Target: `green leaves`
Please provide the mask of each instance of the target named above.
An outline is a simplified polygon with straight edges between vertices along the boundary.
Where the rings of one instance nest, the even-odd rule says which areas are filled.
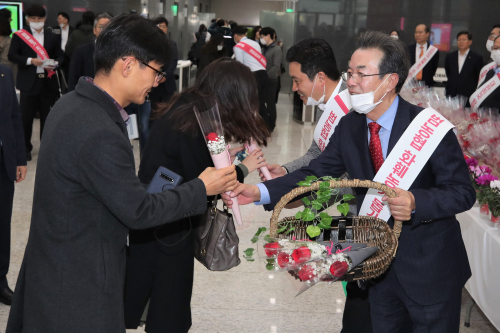
[[[347,216],[347,215],[349,211],[349,204],[345,203],[344,203],[337,205],[337,209],[342,215]]]
[[[307,206],[309,206],[311,204],[310,200],[306,197],[302,199],[302,202]]]
[[[302,212],[300,211],[295,214],[295,218],[299,220],[302,218]]]
[[[278,234],[284,232],[287,228],[289,226],[286,225],[282,227],[277,230],[277,232]]]
[[[295,227],[292,227],[285,233],[288,234],[295,230]]]
[[[300,182],[296,184],[299,186],[304,187],[311,186],[311,182],[305,181],[300,181]]]
[[[308,176],[307,176],[305,180],[308,182],[312,182],[318,179],[316,176],[312,175]]]
[[[313,209],[317,211],[321,209],[322,207],[322,203],[321,203],[317,200],[313,200],[311,203],[312,210]]]
[[[345,202],[350,201],[350,200],[355,198],[356,197],[350,194],[344,194],[343,197],[343,201]]]
[[[320,190],[324,190],[328,189],[329,191],[330,187],[330,182],[326,181],[322,182],[321,182],[320,186]]]
[[[307,227],[306,231],[309,236],[313,238],[319,236],[321,232],[321,229],[317,226],[316,226],[311,225]]]
[[[251,241],[252,243],[256,243],[258,240],[258,238],[261,234],[267,230],[267,228],[265,227],[260,227],[253,237],[252,237]]]
[[[256,261],[252,258],[255,250],[256,249],[250,248],[249,248],[244,251],[243,250],[244,255],[243,257],[248,261]]]
[[[302,213],[302,220],[307,222],[311,221],[315,219],[315,214],[308,208],[306,208]]]

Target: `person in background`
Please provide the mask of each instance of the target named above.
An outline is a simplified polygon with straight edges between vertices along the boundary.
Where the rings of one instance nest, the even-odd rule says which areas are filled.
[[[15,186],[14,183],[19,183],[24,180],[27,172],[25,148],[20,110],[15,90],[14,79],[12,72],[6,65],[0,64],[0,132],[0,302],[7,305],[11,305],[13,293],[8,284],[7,275],[9,269],[11,240],[11,221]]]
[[[75,28],[69,25],[70,18],[68,14],[64,12],[59,12],[57,18],[58,25],[53,27],[52,29],[54,33],[61,36],[61,48],[64,52],[68,41],[69,37],[73,32]],[[65,59],[64,64],[62,68],[66,80],[68,80],[69,74],[70,60],[69,56],[65,53]]]
[[[218,59],[226,56],[226,54],[223,35],[218,33],[213,35],[209,41],[202,48],[200,52],[200,61],[198,66],[197,71],[196,77],[199,77],[202,72],[209,64]]]
[[[261,46],[260,41],[261,35],[260,37],[260,32],[262,28],[261,26],[257,26],[253,28],[252,33],[250,39],[251,39],[257,42],[262,48],[262,44]]]
[[[482,87],[491,79],[500,72],[500,36],[497,36],[494,40],[491,53],[492,58],[495,63],[495,67],[488,71],[484,80],[481,84],[478,90]],[[497,86],[493,85],[492,88],[494,89],[476,108],[493,108],[500,109],[500,90]]]
[[[219,19],[208,28],[208,32],[211,34],[212,38],[214,34],[220,33],[224,38],[224,44],[225,48],[226,56],[231,57],[232,57],[233,53],[234,41],[230,41],[233,37],[233,33],[230,26],[229,26],[228,22],[223,19]]]
[[[390,35],[390,37],[397,39],[399,39],[399,32],[396,30],[392,30],[389,35]]]
[[[1,10],[0,8],[0,16],[1,16],[7,19],[9,23],[12,21],[12,14],[10,10],[6,8],[2,8]]]
[[[235,54],[235,59],[250,68],[256,79],[259,102],[259,113],[266,123],[269,129],[271,128],[268,112],[266,105],[268,90],[268,83],[269,79],[264,61],[260,61],[256,58],[264,59],[260,45],[256,42],[246,37],[248,29],[242,26],[237,26],[234,31],[234,39],[237,44],[242,43],[248,45],[248,50],[246,51],[238,46],[234,48]],[[248,51],[254,49],[251,53]],[[274,98],[274,93],[272,95]]]
[[[9,60],[18,65],[18,70],[16,87],[20,92],[20,106],[22,117],[26,149],[26,157],[29,162],[32,158],[31,153],[33,146],[31,143],[32,129],[36,111],[40,112],[40,139],[42,138],[45,121],[51,108],[59,97],[59,83],[56,75],[48,76],[48,70],[54,68],[44,68],[43,63],[35,51],[16,34],[14,33],[8,55]],[[47,52],[50,59],[57,61],[61,67],[64,62],[64,54],[61,49],[60,36],[54,34],[48,29],[44,29],[46,15],[46,11],[44,7],[40,5],[32,5],[26,9],[27,20],[30,24],[24,28],[30,35],[42,45]]]
[[[467,31],[460,31],[457,35],[457,42],[458,50],[453,52],[448,53],[445,59],[445,69],[447,78],[446,89],[446,96],[454,97],[458,95],[467,97],[467,106],[470,106],[468,99],[476,90],[479,77],[483,62],[482,56],[469,49],[472,43],[472,34]]]
[[[208,30],[207,32],[207,27],[203,24],[201,24],[199,28],[198,32],[195,33],[195,41],[193,57],[194,57],[194,62],[198,67],[199,65],[201,54],[201,50],[206,43],[207,36]]]
[[[96,39],[105,27],[113,17],[112,15],[106,12],[102,12],[97,15],[94,21],[94,26],[93,30],[95,37],[92,41],[77,47],[71,59],[70,68],[68,78],[68,92],[74,90],[80,77],[84,76],[93,78],[95,74],[93,56],[95,48]]]
[[[15,79],[17,74],[17,65],[8,59],[8,55],[11,43],[12,40],[10,36],[12,33],[11,27],[8,19],[3,16],[0,16],[0,64],[5,65],[11,69]]]
[[[91,11],[87,11],[82,14],[82,20],[78,23],[76,28],[68,39],[65,49],[65,53],[71,58],[76,47],[88,43],[94,39],[94,34],[93,32],[94,28],[95,14]]]
[[[410,55],[410,61],[412,66],[424,55],[431,44],[428,41],[430,33],[428,26],[424,24],[419,24],[415,29],[415,37],[416,43],[410,46],[409,46],[408,50]],[[439,60],[439,51],[434,54],[434,55],[431,59],[422,70],[418,73],[416,77],[417,81],[424,81],[426,86],[432,87],[434,84],[434,76],[438,66]]]
[[[245,143],[253,138],[258,145],[265,146],[270,135],[265,124],[258,114],[258,101],[255,80],[250,70],[239,62],[226,58],[215,60],[205,68],[192,87],[175,96],[169,103],[163,105],[157,111],[149,142],[141,159],[138,176],[143,184],[149,184],[159,167],[163,166],[183,177],[185,183],[197,178],[199,171],[214,166],[193,110],[204,108],[206,99],[212,100],[217,103],[227,142]],[[158,228],[131,231],[125,290],[125,321],[127,329],[136,329],[149,299],[149,305],[145,328],[148,333],[180,332],[189,332],[192,322],[190,305],[193,285],[194,258],[192,219],[182,218],[175,222]],[[250,172],[263,165],[262,152],[258,149],[243,161]],[[243,182],[244,176],[237,165],[238,181]],[[213,201],[214,196],[207,196],[206,206]],[[243,149],[239,147],[232,150],[234,152]]]
[[[493,47],[494,41],[499,35],[500,37],[500,24],[495,24],[492,29],[489,35],[486,43],[486,47],[489,52],[491,52]]]
[[[277,114],[276,107],[276,93],[278,90],[278,77],[281,71],[281,65],[283,56],[281,48],[274,42],[273,38],[275,38],[276,33],[274,29],[270,27],[264,27],[260,32],[262,44],[266,45],[263,53],[267,61],[266,70],[269,78],[267,86],[266,99],[266,105],[268,114],[269,126],[271,132],[275,130]]]

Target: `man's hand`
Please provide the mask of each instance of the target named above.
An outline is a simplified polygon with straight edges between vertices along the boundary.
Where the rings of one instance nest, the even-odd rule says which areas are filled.
[[[230,195],[226,194],[222,194],[222,198],[227,207],[231,209],[232,203],[231,198],[238,197],[238,203],[241,205],[246,205],[252,203],[256,201],[260,201],[261,197],[259,188],[255,185],[243,184],[239,184],[238,187],[231,192]]]
[[[31,60],[31,64],[35,66],[41,66],[43,65],[43,61],[37,58],[32,58]]]
[[[199,178],[204,182],[206,189],[207,196],[211,196],[234,190],[237,185],[237,177],[234,164],[231,166],[217,170],[212,167],[206,169],[200,174]]]
[[[277,164],[272,164],[267,167],[273,179],[283,176],[287,174],[287,172],[285,168]],[[262,172],[259,171],[259,176],[260,176],[262,181],[266,181],[266,180]]]
[[[27,167],[25,166],[17,166],[16,173],[16,183],[19,183],[25,179],[27,172]]]
[[[387,201],[392,215],[395,220],[400,221],[407,221],[411,219],[411,214],[416,208],[415,199],[412,193],[408,191],[403,190],[399,188],[394,188],[394,190],[398,196],[394,198],[389,198],[386,194],[382,199],[382,201]]]
[[[243,146],[241,146],[239,147],[230,148],[229,151],[230,156],[231,160],[231,163],[233,163],[236,157],[236,154],[239,152],[244,150],[246,148]]]

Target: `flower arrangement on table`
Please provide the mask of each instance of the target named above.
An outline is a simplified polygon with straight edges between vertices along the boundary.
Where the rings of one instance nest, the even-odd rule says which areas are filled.
[[[469,170],[472,184],[476,191],[476,195],[478,202],[481,207],[481,214],[489,215],[488,210],[491,210],[492,214],[492,220],[500,215],[500,182],[496,176],[492,174],[492,169],[484,164],[480,166],[478,161],[472,157],[466,160]]]

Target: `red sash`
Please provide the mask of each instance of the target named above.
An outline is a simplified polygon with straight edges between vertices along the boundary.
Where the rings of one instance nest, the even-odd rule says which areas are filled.
[[[47,52],[43,46],[27,31],[24,29],[22,29],[15,32],[15,34],[19,36],[27,45],[31,47],[33,51],[35,51],[42,61],[49,59],[50,59]],[[47,69],[44,69],[48,72],[48,76],[50,79],[52,75],[55,74],[55,71]]]
[[[266,69],[267,61],[265,57],[258,51],[251,46],[243,42],[239,42],[235,47],[237,47],[243,50],[249,54],[254,58]]]

